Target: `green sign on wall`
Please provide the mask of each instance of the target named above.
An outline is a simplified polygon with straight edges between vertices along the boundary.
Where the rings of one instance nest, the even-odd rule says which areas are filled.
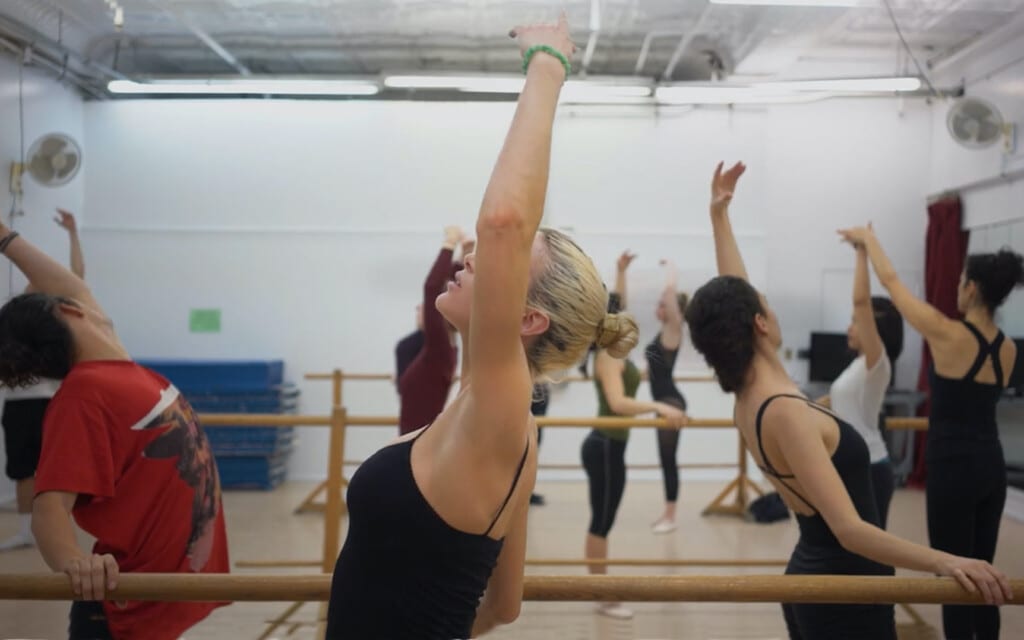
[[[221,313],[220,309],[191,309],[189,319],[189,331],[195,333],[219,333],[221,329]]]

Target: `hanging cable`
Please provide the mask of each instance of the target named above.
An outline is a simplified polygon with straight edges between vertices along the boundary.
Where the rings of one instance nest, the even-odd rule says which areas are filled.
[[[936,97],[940,97],[940,94],[932,83],[921,64],[911,49],[899,25],[891,4],[891,0],[882,0],[894,28],[904,49],[913,61],[920,76],[928,87],[932,95]]]

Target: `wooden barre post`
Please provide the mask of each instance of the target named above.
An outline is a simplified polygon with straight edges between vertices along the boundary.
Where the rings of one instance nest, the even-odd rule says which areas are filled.
[[[594,601],[609,600],[639,602],[755,602],[981,604],[981,595],[970,594],[950,578],[910,578],[902,577],[758,575],[750,576],[531,576],[524,577],[524,601]],[[120,575],[118,588],[110,593],[111,599],[153,601],[248,602],[323,601],[329,598],[331,575],[317,575],[141,574]],[[68,578],[61,574],[0,574],[0,600],[74,600]],[[1006,604],[1024,605],[1024,579],[1010,580],[1015,598]]]

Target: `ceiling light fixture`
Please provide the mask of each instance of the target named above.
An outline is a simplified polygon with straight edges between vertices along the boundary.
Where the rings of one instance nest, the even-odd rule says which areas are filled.
[[[273,79],[248,78],[230,79],[209,79],[196,79],[155,80],[140,82],[125,80],[114,80],[108,83],[108,91],[118,94],[167,95],[294,95],[332,96],[353,95],[374,95],[380,92],[376,82],[361,80],[277,78]]]

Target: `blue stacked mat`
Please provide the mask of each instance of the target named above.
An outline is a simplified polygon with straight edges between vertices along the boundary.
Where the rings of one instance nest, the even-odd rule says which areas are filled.
[[[138,362],[169,379],[185,396],[198,413],[296,413],[300,391],[293,385],[284,383],[283,361],[209,361],[187,360],[150,360]],[[294,427],[204,427],[217,461],[222,487],[226,489],[257,489],[268,490],[276,487],[285,479],[288,459],[293,448]]]

